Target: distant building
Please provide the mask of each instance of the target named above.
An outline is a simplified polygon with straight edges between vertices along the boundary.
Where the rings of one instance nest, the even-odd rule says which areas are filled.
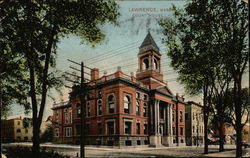
[[[249,145],[250,143],[250,124],[248,123],[246,123],[244,127],[243,125],[242,134],[242,140],[248,143]]]
[[[108,75],[105,73],[99,78],[99,69],[92,69],[91,74],[91,80],[88,84],[92,87],[86,99],[86,105],[83,105],[86,112],[86,123],[84,128],[86,131],[86,144],[97,145],[120,146],[126,146],[147,145],[156,146],[163,145],[167,146],[180,145],[185,145],[185,103],[183,97],[173,95],[167,85],[163,80],[163,76],[161,68],[161,55],[157,45],[149,32],[139,48],[138,59],[138,70],[135,77],[132,73],[130,77],[123,73],[119,66],[116,73]],[[72,89],[69,101],[63,103],[55,104],[53,108],[53,124],[55,141],[67,143],[80,143],[80,126],[81,106],[79,98],[79,87],[77,86]]]
[[[228,123],[224,123],[222,127],[222,135],[224,136],[225,140],[226,143],[229,144],[235,144],[236,140],[236,132],[233,126],[234,125],[232,125]],[[250,143],[250,128],[249,123],[247,123],[243,126],[242,131],[242,141],[245,142]],[[213,134],[212,136],[220,137],[219,136],[219,130],[217,129],[213,129]]]
[[[186,106],[186,144],[189,146],[202,145],[204,142],[204,129],[203,112],[203,108],[200,104],[190,101]]]
[[[24,117],[26,118],[18,117],[20,118],[16,118],[7,120],[1,120],[2,124],[1,132],[3,142],[23,142],[32,141],[33,135],[32,119],[30,118]],[[46,126],[47,125],[43,122],[42,121],[41,128],[41,133],[45,130]]]

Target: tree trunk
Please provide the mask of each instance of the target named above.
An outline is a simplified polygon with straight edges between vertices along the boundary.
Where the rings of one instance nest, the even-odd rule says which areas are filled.
[[[208,154],[208,136],[207,132],[208,128],[207,129],[208,120],[207,109],[205,110],[204,108],[204,153],[207,154]]]
[[[234,80],[234,90],[235,106],[236,125],[236,156],[237,158],[241,158],[242,156],[242,130],[241,119],[242,115],[241,112],[242,108],[241,99],[241,80],[240,76],[237,76]]]
[[[207,88],[208,87],[204,86],[203,95],[203,105],[204,107],[203,111],[204,123],[204,153],[207,154],[208,154],[208,136],[207,131],[208,117],[208,113],[209,113],[207,105],[207,91],[208,93]]]
[[[223,127],[223,123],[221,120],[220,122],[221,118],[219,121],[219,139],[220,137],[219,144],[219,150],[220,152],[224,151],[224,138]]]
[[[33,124],[33,141],[32,139],[33,143],[32,149],[33,153],[33,157],[34,157],[38,158],[40,154],[39,155],[40,144],[40,140],[39,136],[40,134],[40,127],[38,127],[37,123],[35,123],[36,125]]]

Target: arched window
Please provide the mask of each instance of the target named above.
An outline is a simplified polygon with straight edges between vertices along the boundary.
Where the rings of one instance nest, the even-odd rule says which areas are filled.
[[[183,122],[183,111],[180,111],[180,122]]]
[[[111,94],[108,98],[108,113],[114,113],[115,111],[115,97],[112,95]]]
[[[149,69],[149,59],[147,58],[146,57],[143,61],[143,70],[145,70]]]
[[[124,98],[124,113],[125,113],[129,114],[130,112],[130,111],[131,107],[130,109],[131,104],[131,100],[129,96],[127,95],[125,95]]]
[[[77,103],[77,110],[76,114],[77,118],[80,118],[81,114],[81,104],[79,103]]]
[[[154,69],[157,70],[158,68],[158,64],[156,59],[155,58],[153,64],[154,62]]]
[[[139,101],[137,101],[136,106],[136,115],[139,116],[140,114],[140,105]]]
[[[100,98],[97,103],[97,115],[102,115],[102,100]]]
[[[147,104],[145,102],[143,105],[143,116],[146,117],[148,116],[147,111]]]

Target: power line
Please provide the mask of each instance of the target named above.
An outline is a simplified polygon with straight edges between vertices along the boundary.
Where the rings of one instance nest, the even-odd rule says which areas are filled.
[[[123,48],[127,47],[131,45],[135,45],[133,44],[140,42],[139,41],[135,42],[134,42],[124,46],[111,50],[105,51],[105,53],[103,54],[92,57],[89,58],[84,61],[92,60],[92,59],[107,55],[106,53],[110,54],[111,53],[114,51],[116,51]]]
[[[118,53],[115,53],[111,52],[107,54],[109,55],[105,54],[102,56],[105,56],[100,59],[97,59],[93,61],[90,63],[87,64],[93,64],[93,63],[101,61],[105,59],[114,57],[121,54],[128,52],[129,51],[124,51],[124,50],[131,48],[136,48],[137,46],[138,45],[134,46],[131,46],[123,50],[123,51],[125,52],[122,52],[118,51],[120,52],[115,51],[113,51]],[[130,49],[129,53],[131,50],[132,49]],[[96,58],[98,58],[97,56]]]
[[[117,52],[119,50],[124,48],[127,49],[133,47],[137,47],[137,43],[141,42],[141,39],[140,41],[134,42],[127,45],[123,46],[122,47],[111,50],[109,50],[104,53],[103,54],[92,57],[89,58],[84,61],[95,60],[97,58],[98,58],[109,55],[113,54],[113,52]],[[162,39],[155,41],[157,42],[162,41],[160,40]],[[158,45],[161,45],[166,46],[161,43]],[[136,46],[132,46],[135,45],[136,44]],[[129,46],[131,47],[128,47]],[[126,48],[127,47],[129,48]]]

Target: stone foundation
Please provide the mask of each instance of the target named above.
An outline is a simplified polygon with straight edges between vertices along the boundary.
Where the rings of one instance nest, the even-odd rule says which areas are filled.
[[[99,146],[97,145],[104,146],[114,146],[118,147],[123,146],[121,147],[128,146],[136,146],[145,145],[149,145],[149,142],[148,137],[140,137],[122,136],[115,136],[111,137],[105,136],[90,136],[85,138],[86,145],[94,145]],[[53,140],[57,143],[81,144],[80,143],[80,137],[76,137],[78,138],[71,139],[59,138]]]

